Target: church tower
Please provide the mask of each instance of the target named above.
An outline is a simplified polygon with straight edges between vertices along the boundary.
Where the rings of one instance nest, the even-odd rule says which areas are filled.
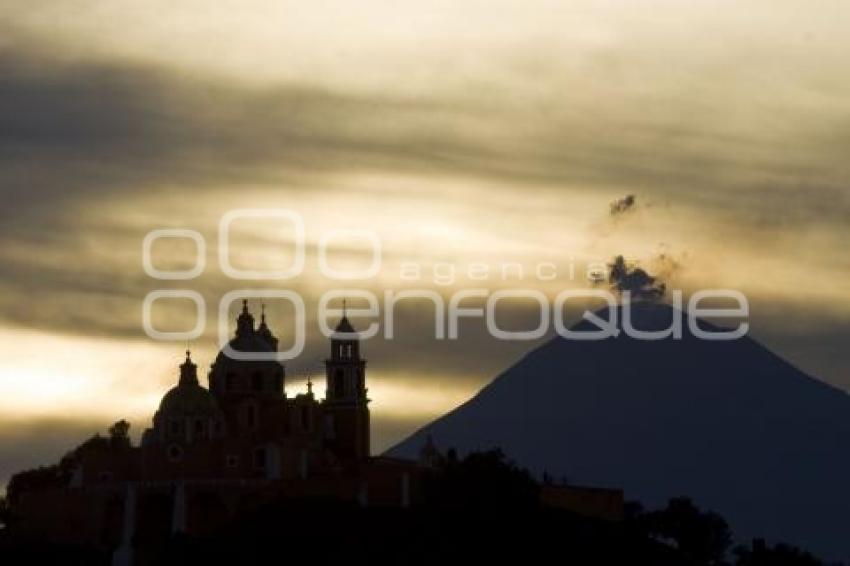
[[[331,356],[325,362],[326,366],[327,388],[325,401],[326,429],[326,436],[329,447],[341,458],[359,460],[368,458],[370,454],[370,421],[365,374],[366,359],[361,358],[359,336],[344,313],[331,338]]]
[[[275,360],[240,360],[229,358],[223,349],[217,356],[209,371],[209,390],[227,416],[227,429],[232,433],[254,432],[274,425],[277,412],[284,406],[285,395],[284,390],[285,367]],[[230,347],[237,352],[259,353],[271,355],[277,350],[278,342],[266,323],[264,306],[259,327],[255,326],[255,319],[245,300],[237,319],[235,335],[229,342]]]

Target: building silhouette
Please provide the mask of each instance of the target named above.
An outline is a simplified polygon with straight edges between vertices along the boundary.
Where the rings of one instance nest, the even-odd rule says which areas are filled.
[[[344,314],[330,340],[330,355],[325,361],[327,385],[325,399],[316,399],[309,382],[307,392],[289,398],[285,393],[285,366],[275,361],[242,361],[219,352],[208,373],[209,389],[200,385],[197,366],[187,350],[176,385],[164,395],[150,427],[144,431],[139,447],[88,441],[63,460],[70,472],[66,483],[26,493],[16,504],[18,530],[47,540],[114,549],[115,564],[130,564],[138,547],[180,533],[202,536],[266,503],[284,498],[323,498],[363,505],[408,507],[417,496],[418,480],[424,467],[415,462],[370,455],[370,426],[366,365],[355,329]],[[240,352],[275,352],[279,343],[262,316],[258,326],[245,300],[229,347]]]
[[[326,398],[318,401],[312,391],[312,383],[308,383],[308,392],[289,399],[284,392],[285,368],[277,361],[244,361],[228,357],[224,351],[219,352],[208,374],[209,390],[199,384],[197,368],[188,351],[177,385],[165,394],[153,419],[153,427],[143,433],[140,452],[143,477],[165,479],[203,475],[220,478],[248,478],[274,480],[306,477],[333,469],[347,469],[368,461],[370,428],[366,380],[366,360],[361,357],[358,335],[347,317],[343,316],[330,340],[331,352],[325,363],[327,378]],[[237,322],[235,335],[228,345],[237,352],[274,353],[279,342],[267,325],[264,313],[258,327],[245,301]]]

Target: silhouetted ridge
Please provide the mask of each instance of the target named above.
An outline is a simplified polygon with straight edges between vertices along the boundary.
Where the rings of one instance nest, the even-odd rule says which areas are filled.
[[[686,313],[682,313],[683,338],[643,341],[625,335],[601,341],[575,341],[557,337],[528,354],[465,404],[427,426],[388,452],[392,455],[414,457],[430,433],[440,448],[455,446],[462,452],[499,446],[512,458],[537,474],[548,473],[580,483],[624,488],[628,496],[656,506],[672,496],[685,495],[727,517],[737,535],[784,540],[839,558],[850,558],[850,542],[843,533],[845,517],[850,513],[850,397],[844,392],[806,375],[748,337],[730,341],[704,341],[691,334]],[[633,305],[633,325],[640,330],[667,329],[674,312],[668,304],[643,303]],[[594,330],[594,324],[581,320],[573,330]],[[710,332],[719,328],[702,320],[699,327]]]

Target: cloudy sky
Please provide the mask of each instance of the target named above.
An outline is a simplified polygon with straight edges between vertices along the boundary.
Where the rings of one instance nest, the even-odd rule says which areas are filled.
[[[752,334],[802,370],[850,390],[850,227],[850,68],[847,63],[849,5],[841,0],[627,0],[231,1],[44,1],[0,0],[0,439],[0,483],[14,469],[48,461],[110,422],[126,416],[138,434],[175,378],[185,344],[154,342],[141,329],[141,302],[152,289],[193,289],[204,295],[210,315],[204,335],[193,343],[196,361],[206,366],[216,352],[215,314],[224,292],[245,288],[293,289],[306,298],[309,331],[305,354],[289,365],[289,395],[302,391],[307,374],[316,376],[327,345],[314,324],[317,298],[337,285],[319,275],[316,245],[331,229],[372,229],[382,240],[382,268],[374,279],[345,286],[373,291],[431,289],[447,297],[462,287],[530,287],[548,294],[588,284],[571,270],[621,254],[687,292],[704,287],[740,289],[750,299]],[[433,340],[433,309],[415,300],[398,308],[395,339],[367,343],[376,449],[384,448],[467,397],[538,342],[497,343],[485,336],[479,320],[463,324],[458,342]],[[307,258],[303,275],[291,281],[262,283],[229,279],[218,266],[218,221],[234,208],[285,208],[299,211],[306,223]],[[207,244],[207,269],[194,281],[155,282],[142,270],[142,240],[156,228],[189,228],[202,233]],[[290,260],[293,234],[277,225],[245,221],[234,225],[232,260],[237,267],[272,268]],[[194,247],[186,241],[168,240],[153,247],[158,268],[177,270],[193,263]],[[175,331],[193,326],[192,306],[178,301],[155,308],[157,327]],[[368,249],[361,240],[335,244],[331,257],[338,267],[368,264]],[[504,325],[534,326],[534,306],[521,301],[504,307]],[[285,307],[269,304],[270,321],[284,340],[292,336]],[[631,193],[637,204],[625,214],[611,216],[609,204]],[[470,281],[463,271],[480,262],[493,269],[487,281]],[[558,266],[556,280],[539,281],[532,275],[541,262]],[[423,267],[420,280],[403,281],[399,267],[412,263]],[[506,262],[523,266],[524,278],[499,276]]]

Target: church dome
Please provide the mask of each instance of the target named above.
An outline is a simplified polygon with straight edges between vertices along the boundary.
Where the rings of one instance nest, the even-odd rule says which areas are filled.
[[[275,351],[269,343],[259,333],[253,334],[244,334],[236,337],[229,341],[229,346],[234,350],[240,352],[273,352]],[[216,362],[224,360],[230,361],[231,360],[222,349],[218,354],[216,358]]]
[[[218,407],[212,394],[206,389],[197,384],[182,384],[174,387],[165,394],[160,403],[159,412],[164,415],[173,416],[179,415],[184,416],[212,416],[218,413]]]
[[[265,315],[264,311],[259,329],[254,328],[254,318],[248,310],[247,300],[244,300],[242,312],[237,319],[237,328],[235,337],[229,341],[230,348],[238,352],[265,353],[276,352],[278,341],[268,328],[265,321]],[[234,360],[226,355],[225,351],[220,351],[216,357],[215,364],[222,366],[230,365]]]
[[[209,373],[209,385],[211,393],[220,405],[226,408],[231,401],[241,402],[245,395],[280,398],[285,396],[283,389],[284,379],[284,366],[276,360],[276,354],[278,341],[266,324],[264,307],[260,325],[256,328],[254,318],[248,308],[247,300],[243,300],[242,313],[238,316],[235,336],[228,343],[228,347],[222,349],[217,355]],[[244,358],[236,353],[252,354]]]
[[[218,413],[218,408],[215,399],[209,391],[199,385],[197,378],[197,366],[191,360],[188,350],[185,362],[180,366],[181,372],[179,383],[165,394],[160,402],[159,413],[163,415],[174,416],[211,416]]]

